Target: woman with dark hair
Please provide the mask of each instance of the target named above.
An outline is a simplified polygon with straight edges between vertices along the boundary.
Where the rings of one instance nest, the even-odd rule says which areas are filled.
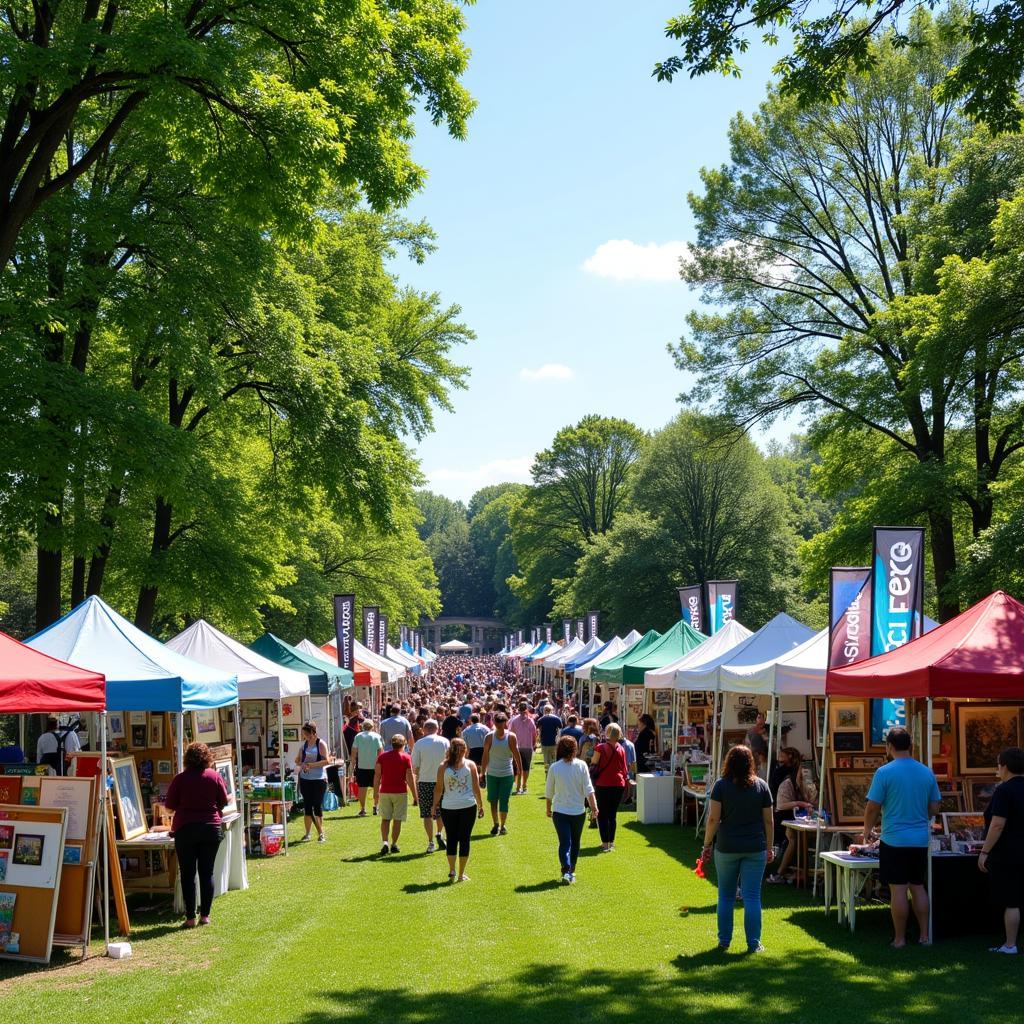
[[[803,757],[798,749],[791,747],[784,747],[780,752],[780,768],[775,799],[775,825],[777,833],[782,827],[782,821],[792,821],[797,810],[810,810],[814,805],[815,794],[804,780]],[[768,883],[779,884],[787,881],[787,872],[796,852],[796,843],[787,842],[774,873],[768,877]]]
[[[577,758],[578,747],[575,738],[563,735],[556,746],[556,760],[548,769],[546,781],[547,816],[553,820],[558,838],[559,865],[563,884],[575,883],[575,869],[580,850],[581,838],[586,818],[586,808],[588,803],[594,817],[599,816],[593,783],[586,762]]]
[[[214,893],[214,867],[217,852],[222,839],[222,825],[221,810],[228,804],[228,796],[224,782],[219,773],[213,769],[213,758],[209,747],[202,743],[191,743],[184,753],[184,770],[175,777],[170,784],[164,803],[174,813],[171,830],[179,867],[183,899],[186,910],[185,926],[191,928],[196,926],[196,877],[198,869],[199,883],[199,924],[208,926]]]
[[[470,852],[470,839],[475,821],[485,815],[477,765],[467,755],[467,744],[458,736],[451,741],[444,761],[437,772],[433,794],[432,816],[436,817],[439,807],[447,839],[447,856],[449,867],[448,881],[469,882],[465,872]],[[458,857],[458,875],[456,878],[456,857]]]
[[[986,822],[986,837],[978,861],[979,870],[990,875],[990,886],[994,902],[1003,908],[1005,936],[1003,945],[991,948],[991,953],[1016,954],[1022,904],[1024,900],[1024,750],[1014,746],[1003,751],[998,757],[997,774],[1000,781],[984,814]]]
[[[634,743],[636,754],[636,774],[649,771],[648,758],[656,756],[658,751],[657,746],[657,733],[654,721],[650,714],[644,713],[639,716],[639,730]]]
[[[300,768],[299,785],[303,801],[305,833],[299,842],[308,842],[311,837],[311,829],[315,825],[320,843],[327,841],[323,826],[323,806],[327,785],[326,767],[330,762],[328,747],[324,740],[318,737],[316,722],[306,720],[301,729],[303,741],[299,753],[295,759],[295,765]]]
[[[727,755],[721,776],[710,792],[702,860],[710,859],[713,849],[718,885],[718,949],[727,950],[732,940],[734,910],[738,883],[744,905],[744,926],[748,952],[761,952],[761,885],[767,858],[774,857],[774,819],[771,795],[767,783],[757,776],[755,758],[750,748],[741,745],[732,748]]]

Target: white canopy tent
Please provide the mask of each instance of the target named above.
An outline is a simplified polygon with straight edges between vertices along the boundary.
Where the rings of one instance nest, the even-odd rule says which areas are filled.
[[[457,639],[453,639],[439,645],[438,650],[442,653],[464,653],[471,650],[471,646]]]
[[[750,631],[733,618],[713,635],[675,661],[659,668],[647,671],[644,676],[644,687],[649,690],[666,689],[684,690],[713,689],[713,687],[687,687],[679,686],[676,679],[676,672],[708,664],[725,657],[739,644],[752,635]]]

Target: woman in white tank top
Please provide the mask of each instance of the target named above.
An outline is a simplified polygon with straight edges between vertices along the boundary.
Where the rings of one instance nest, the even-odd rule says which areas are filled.
[[[470,880],[465,872],[470,850],[470,839],[475,821],[484,814],[483,803],[476,764],[467,757],[468,745],[460,738],[455,738],[451,742],[445,762],[439,767],[435,785],[433,812],[437,811],[439,804],[447,839],[447,857],[449,865],[449,880],[462,882]],[[456,858],[458,858],[458,876],[456,872]]]

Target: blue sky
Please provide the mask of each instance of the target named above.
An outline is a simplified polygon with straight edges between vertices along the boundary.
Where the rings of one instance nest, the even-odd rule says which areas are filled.
[[[415,157],[430,172],[426,186],[407,212],[430,221],[438,235],[439,250],[423,266],[399,265],[402,280],[459,304],[479,339],[459,354],[472,369],[468,391],[455,393],[455,413],[437,415],[437,430],[417,448],[430,489],[465,500],[479,487],[504,480],[528,480],[532,455],[546,446],[559,428],[591,412],[621,416],[652,430],[675,415],[687,378],[676,369],[665,347],[683,332],[685,312],[697,301],[676,275],[677,252],[695,234],[685,195],[700,186],[699,170],[727,159],[727,124],[737,110],[753,110],[762,98],[776,53],[755,45],[743,59],[743,77],[656,82],[650,75],[654,63],[674,51],[662,31],[667,18],[682,11],[683,1],[482,0],[468,11],[472,63],[465,82],[479,103],[463,143],[423,122],[414,144]]]

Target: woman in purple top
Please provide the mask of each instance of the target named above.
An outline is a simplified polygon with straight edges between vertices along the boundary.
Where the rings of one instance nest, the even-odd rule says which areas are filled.
[[[171,829],[180,872],[182,892],[186,910],[185,927],[196,927],[196,875],[199,874],[199,923],[208,926],[214,893],[214,863],[222,837],[221,810],[228,804],[228,796],[224,782],[219,773],[213,769],[213,759],[209,747],[202,743],[191,743],[184,754],[184,770],[173,779],[164,802],[174,813]]]

